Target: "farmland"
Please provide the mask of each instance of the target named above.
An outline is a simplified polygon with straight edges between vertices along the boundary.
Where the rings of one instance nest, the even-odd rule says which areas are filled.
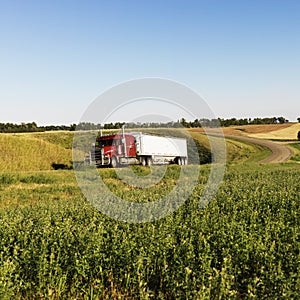
[[[299,194],[300,190],[300,169],[297,153],[289,163],[264,165],[256,163],[270,153],[259,146],[231,140],[227,141],[227,168],[221,188],[208,205],[200,209],[199,204],[210,170],[210,164],[200,166],[198,183],[189,199],[176,211],[165,218],[151,223],[133,224],[113,220],[96,210],[83,196],[77,184],[73,170],[65,169],[54,170],[56,165],[69,167],[71,158],[72,134],[61,132],[0,136],[2,148],[0,183],[0,299],[7,299],[177,299],[297,299],[300,295],[300,258],[299,254],[300,244],[299,233],[300,221]],[[100,168],[99,173],[109,188],[126,199],[135,202],[156,200],[158,196],[168,192],[175,185],[180,166],[169,166],[162,185],[143,191],[125,185],[117,178],[115,170]],[[195,131],[192,136],[209,150],[206,138]],[[149,168],[135,166],[134,171],[142,176],[148,174]],[[299,151],[296,142],[293,147]]]
[[[296,139],[298,131],[300,131],[300,123],[286,123],[282,124],[270,124],[254,125],[236,126],[232,126],[223,128],[224,135],[239,135],[246,136],[263,139],[275,140],[284,141],[284,140],[291,141]],[[193,132],[203,132],[203,129],[199,128],[189,129]],[[210,132],[214,132],[215,131],[214,127],[207,130]]]
[[[285,128],[274,130],[269,132],[265,132],[257,133],[250,134],[250,136],[257,138],[267,139],[280,140],[294,140],[297,136],[298,131],[300,131],[300,124],[298,123]]]

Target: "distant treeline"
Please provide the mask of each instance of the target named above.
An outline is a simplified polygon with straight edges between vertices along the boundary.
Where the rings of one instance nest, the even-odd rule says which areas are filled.
[[[133,122],[127,123],[124,122],[108,123],[101,126],[101,124],[96,124],[88,122],[82,122],[77,125],[76,124],[66,125],[58,125],[38,126],[35,122],[27,123],[16,124],[10,123],[0,123],[0,132],[3,133],[34,132],[53,131],[63,130],[67,131],[84,130],[99,130],[100,128],[107,129],[119,129],[124,125],[128,128],[177,128],[184,127],[188,128],[211,127],[219,127],[238,126],[247,125],[270,124],[282,124],[290,122],[283,117],[272,117],[270,118],[258,118],[250,119],[252,118],[238,119],[234,118],[228,119],[196,119],[193,121],[187,121],[183,118],[177,121],[167,122],[163,123],[155,122],[150,122],[142,123],[138,122],[134,123]],[[299,123],[300,122],[300,118],[298,118]]]
[[[239,119],[235,118],[227,119],[220,119],[222,118],[214,119],[196,119],[193,121],[187,121],[183,118],[175,122],[174,121],[170,122],[161,123],[157,122],[150,122],[144,123],[138,122],[134,123],[134,122],[127,123],[123,122],[111,123],[104,124],[102,128],[105,129],[119,129],[124,125],[128,128],[177,128],[184,127],[188,128],[211,127],[219,127],[238,126],[247,125],[270,124],[282,124],[290,122],[283,117],[273,117],[271,118],[258,118],[250,119],[252,118]],[[102,125],[98,124],[97,125],[89,123],[81,123],[77,126],[77,130],[100,129]]]
[[[9,123],[0,123],[0,132],[3,133],[9,133],[30,132],[39,132],[61,130],[75,131],[76,127],[76,123],[69,126],[65,125],[55,125],[43,126],[39,126],[34,122],[30,122],[32,123],[23,123],[19,124]]]

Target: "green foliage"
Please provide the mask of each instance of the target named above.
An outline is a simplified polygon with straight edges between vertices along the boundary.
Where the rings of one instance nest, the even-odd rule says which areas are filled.
[[[32,123],[23,123],[19,124],[7,123],[0,123],[0,132],[3,133],[18,133],[23,132],[21,133],[28,132],[37,132],[52,131],[65,130],[74,131],[76,127],[76,124],[71,124],[70,126],[62,125],[60,125],[38,126],[35,122],[30,122]]]
[[[47,184],[54,183],[54,179],[52,175],[47,175],[43,173],[31,174],[30,173],[26,174],[17,174],[7,173],[3,173],[1,174],[0,175],[0,184],[3,185],[7,185],[19,183],[30,183],[43,184]]]
[[[240,299],[298,299],[300,295],[299,228],[300,224],[299,189],[300,166],[295,164],[267,166],[252,165],[231,167],[226,172],[224,182],[218,193],[208,206],[199,209],[199,202],[209,171],[209,166],[201,167],[199,183],[188,201],[177,211],[163,220],[145,224],[131,224],[115,221],[100,213],[82,198],[72,171],[63,171],[22,174],[2,174],[0,178],[1,199],[0,224],[0,298],[30,299],[34,298],[51,299]],[[115,192],[139,202],[140,193],[119,184],[114,170],[100,169],[100,173],[107,183],[116,181]],[[179,166],[170,166],[163,185],[155,191],[160,192],[173,186]],[[134,167],[136,172],[147,175],[146,169]],[[154,198],[154,188],[148,196]]]
[[[7,123],[0,123],[0,132],[3,133],[23,132],[34,132],[43,131],[43,129],[38,127],[36,123],[34,122],[30,122],[32,123],[23,123],[19,124]]]
[[[292,143],[294,144],[290,144],[290,145],[293,149],[294,154],[291,159],[293,161],[300,161],[300,144],[298,143]]]

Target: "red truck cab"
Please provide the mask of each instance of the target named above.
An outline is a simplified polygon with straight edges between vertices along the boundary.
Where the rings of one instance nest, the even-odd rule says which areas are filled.
[[[133,135],[127,134],[124,135],[120,134],[112,134],[114,135],[101,136],[97,138],[94,151],[94,159],[97,165],[101,166],[105,165],[109,165],[115,168],[122,158],[136,157],[136,152],[135,139]]]

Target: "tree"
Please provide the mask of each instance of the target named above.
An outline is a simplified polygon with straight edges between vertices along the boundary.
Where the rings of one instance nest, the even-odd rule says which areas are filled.
[[[69,130],[70,131],[75,131],[76,129],[76,124],[71,124]]]
[[[189,125],[187,121],[186,122],[185,118],[181,118],[180,123],[183,127],[189,127]]]
[[[280,124],[282,124],[286,123],[286,119],[284,117],[281,117],[277,118],[277,119]]]
[[[300,117],[297,118],[297,119],[300,124]]]

